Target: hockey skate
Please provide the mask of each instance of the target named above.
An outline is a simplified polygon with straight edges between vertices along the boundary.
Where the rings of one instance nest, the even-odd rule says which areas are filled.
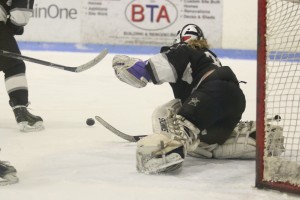
[[[18,183],[19,180],[17,176],[16,175],[17,172],[15,168],[7,163],[8,162],[0,161],[0,186],[2,186],[12,184]]]
[[[25,132],[40,131],[44,129],[43,120],[40,116],[36,116],[32,114],[28,111],[26,106],[18,105],[19,106],[14,106],[12,107],[15,117],[16,120],[19,126],[20,131]]]

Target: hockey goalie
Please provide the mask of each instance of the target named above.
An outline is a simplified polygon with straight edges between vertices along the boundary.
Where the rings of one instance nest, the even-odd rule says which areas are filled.
[[[203,135],[209,134],[207,129],[201,130],[188,120],[182,116],[177,114],[182,107],[181,101],[179,99],[175,99],[157,108],[154,112],[152,117],[153,129],[153,134],[145,137],[138,141],[136,153],[137,167],[137,171],[147,174],[153,174],[173,171],[181,167],[186,157],[189,156],[200,158],[213,159],[255,159],[256,153],[256,125],[255,121],[240,121],[235,127],[228,138],[223,143],[213,142],[206,142],[205,138],[201,139]],[[282,127],[275,125],[269,125],[267,131],[267,155],[279,155],[284,151],[283,142]],[[219,134],[222,134],[222,130],[220,130]]]
[[[158,85],[169,82],[174,95],[174,99],[159,107],[153,113],[153,134],[149,135],[138,141],[136,151],[137,171],[148,174],[167,172],[180,168],[188,155],[201,158],[231,159],[235,158],[244,159],[254,158],[256,149],[255,133],[256,127],[255,122],[240,122],[246,106],[245,97],[235,74],[229,66],[223,66],[215,53],[210,50],[208,43],[200,27],[194,24],[187,24],[178,32],[173,45],[161,48],[161,52],[144,61],[124,55],[116,55],[113,60],[113,68],[118,79],[136,88],[144,88],[149,82]],[[277,150],[282,143],[273,143],[273,141],[282,141],[282,128],[278,126],[271,126],[269,132],[271,138],[268,150],[270,154],[281,153]]]

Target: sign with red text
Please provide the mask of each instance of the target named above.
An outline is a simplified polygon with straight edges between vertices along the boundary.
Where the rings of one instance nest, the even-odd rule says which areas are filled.
[[[80,0],[76,1],[72,0],[36,0],[34,7],[34,14],[26,30],[25,35],[21,37],[21,40],[38,41],[69,42],[103,44],[130,45],[146,45],[155,46],[168,45],[172,43],[178,30],[188,23],[193,23],[198,25],[202,29],[210,44],[214,47],[221,47],[223,5],[223,1],[217,0]]]

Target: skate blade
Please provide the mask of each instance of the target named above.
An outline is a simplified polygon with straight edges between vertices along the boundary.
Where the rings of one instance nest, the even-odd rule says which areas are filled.
[[[0,186],[11,185],[11,184],[15,184],[19,182],[19,179],[16,175],[16,173],[12,173],[8,174],[2,178],[0,178]]]
[[[22,132],[32,132],[41,131],[45,129],[44,124],[43,126],[43,121],[39,121],[37,122],[33,125],[32,126],[28,125],[28,122],[21,122],[17,125],[19,125],[19,130]]]

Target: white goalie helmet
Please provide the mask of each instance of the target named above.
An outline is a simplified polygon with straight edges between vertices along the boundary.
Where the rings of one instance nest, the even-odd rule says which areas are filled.
[[[182,42],[188,42],[190,40],[194,40],[194,39],[198,40],[205,39],[203,32],[200,28],[200,27],[194,24],[186,24],[182,29],[178,31],[176,37],[174,41],[174,44]]]

